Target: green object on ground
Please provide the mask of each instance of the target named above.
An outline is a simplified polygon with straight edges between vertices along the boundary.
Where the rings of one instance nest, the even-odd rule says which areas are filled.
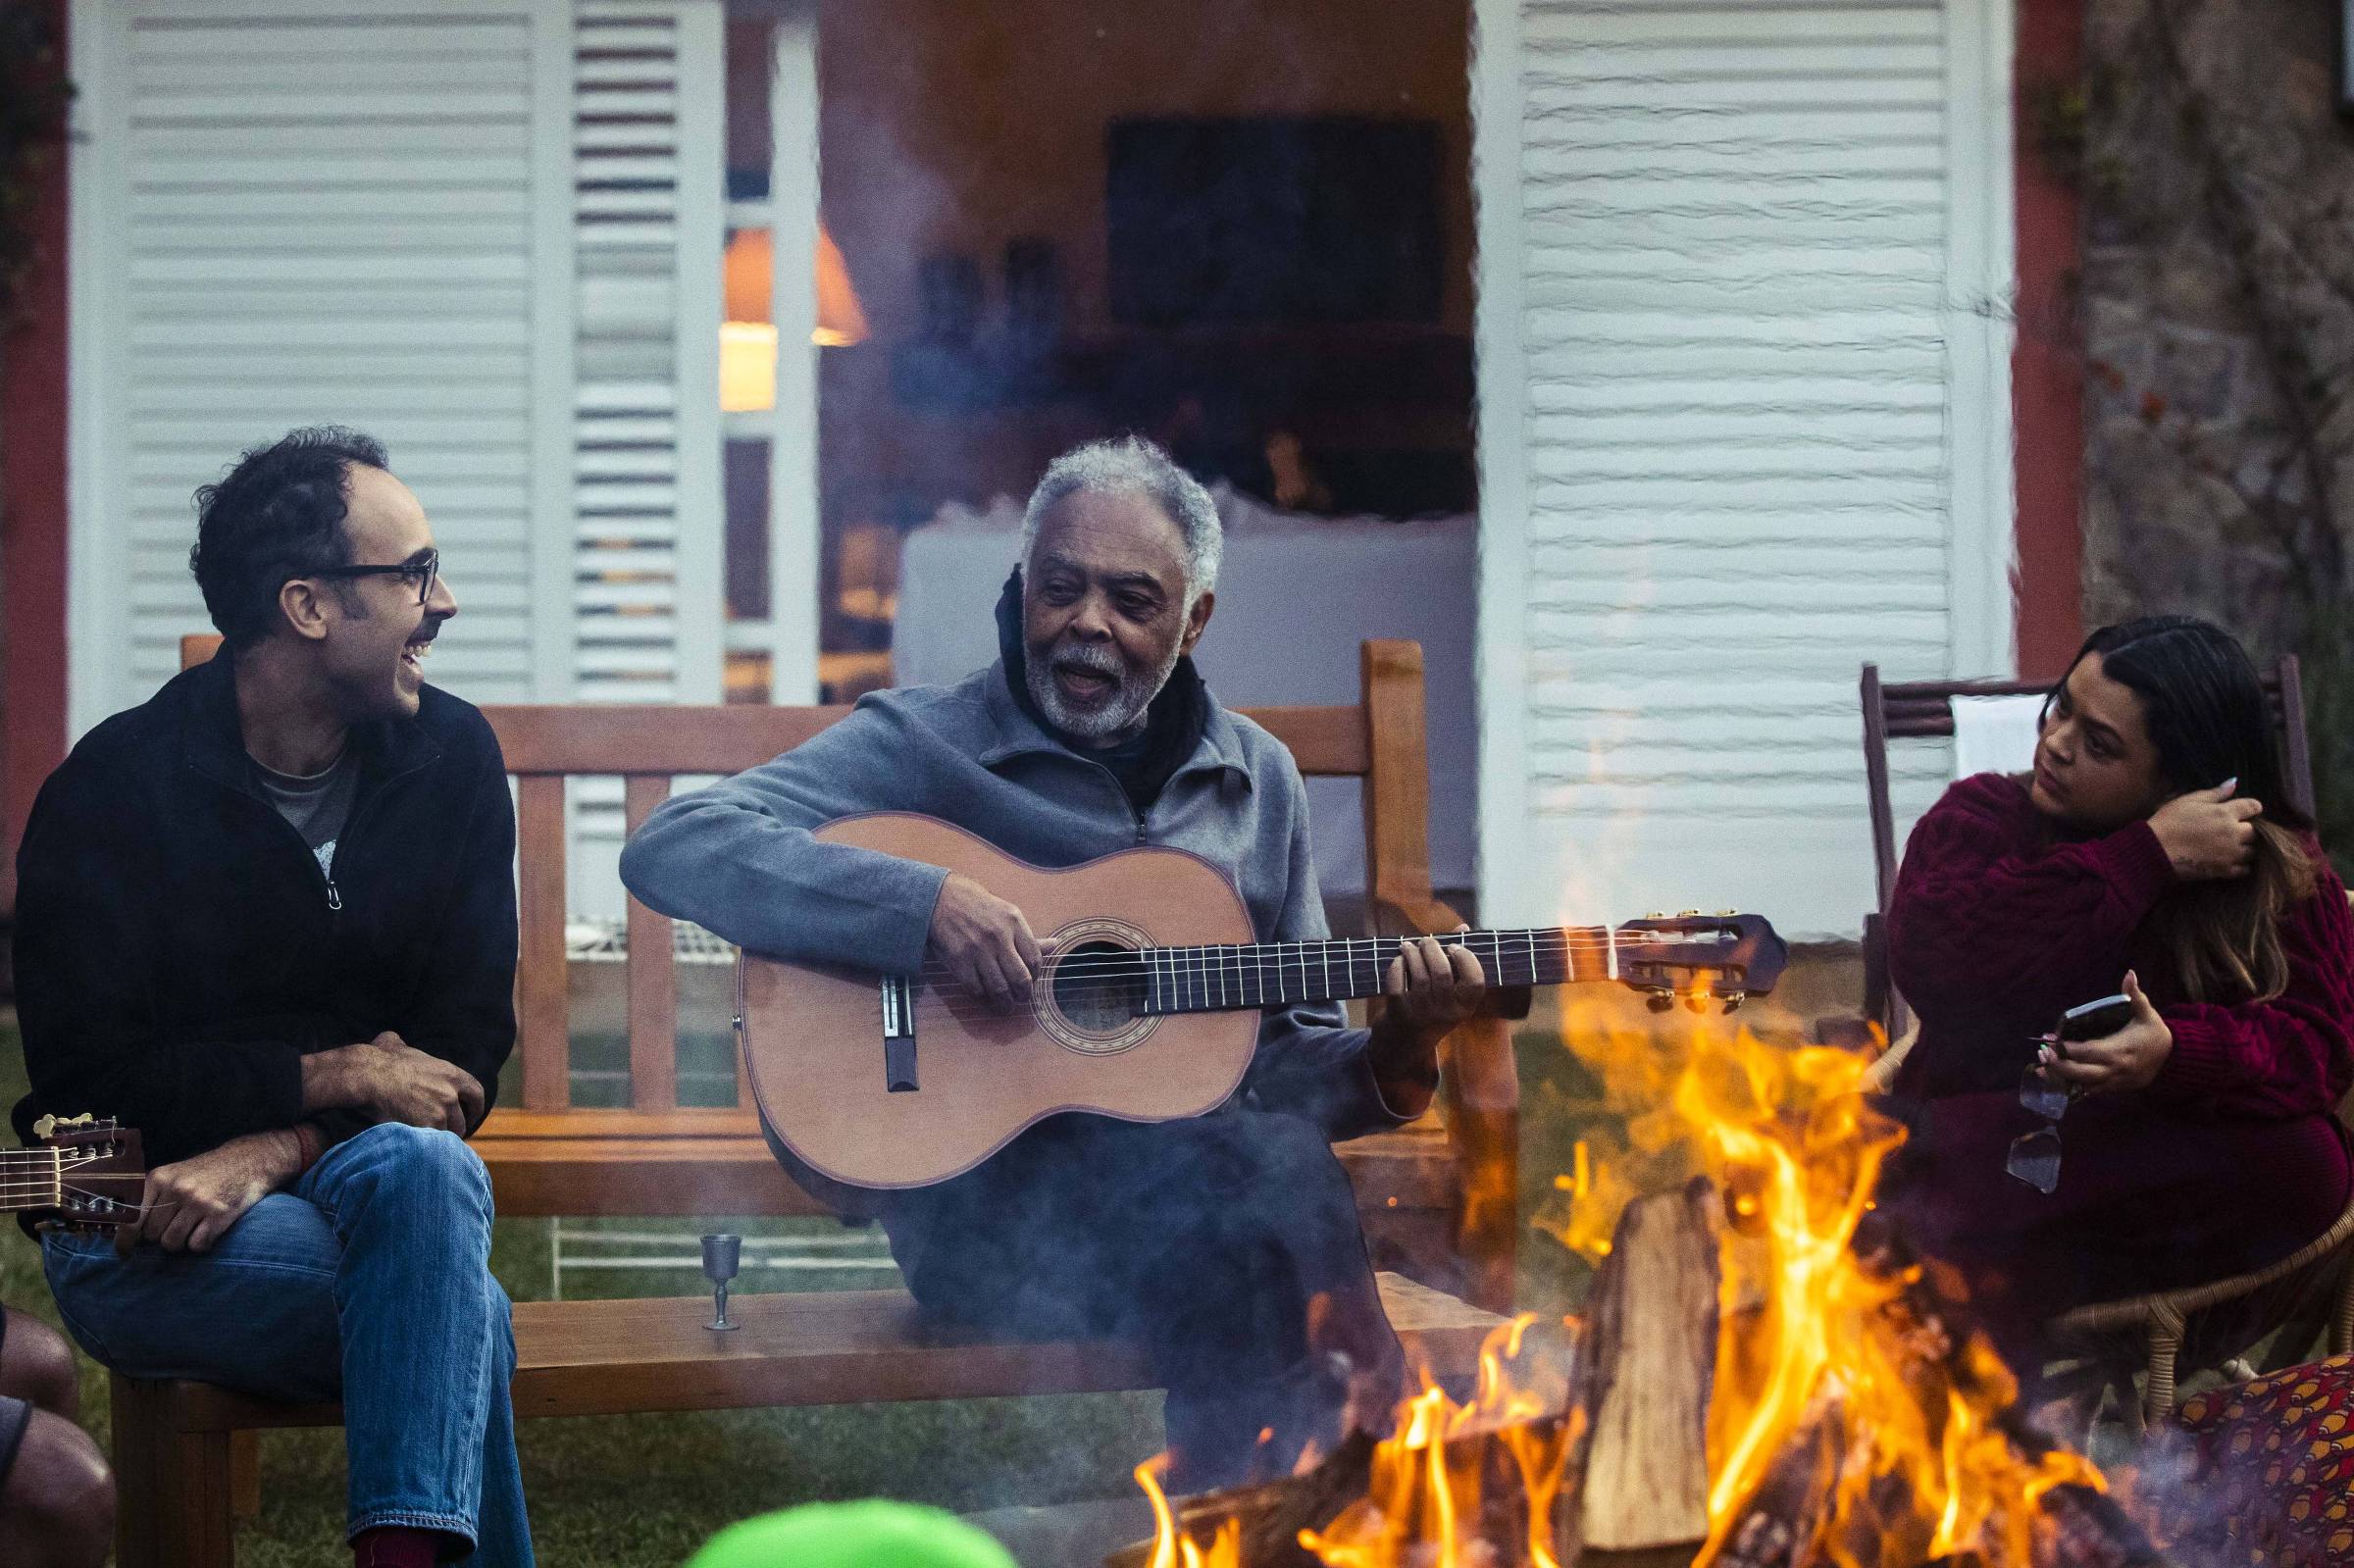
[[[809,1504],[750,1519],[722,1531],[689,1561],[688,1568],[1018,1568],[1002,1546],[981,1531],[937,1508],[879,1499]]]

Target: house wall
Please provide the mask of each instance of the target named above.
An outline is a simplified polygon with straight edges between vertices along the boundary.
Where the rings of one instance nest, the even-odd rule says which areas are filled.
[[[2235,631],[2261,658],[2292,650],[2303,657],[2326,838],[2343,848],[2354,822],[2354,425],[2347,412],[2354,381],[2354,128],[2339,106],[2337,7],[2286,0],[2087,0],[2087,56],[2074,163],[2088,216],[2083,285],[2087,364],[2085,613],[2095,622],[2169,610],[2202,614]]]

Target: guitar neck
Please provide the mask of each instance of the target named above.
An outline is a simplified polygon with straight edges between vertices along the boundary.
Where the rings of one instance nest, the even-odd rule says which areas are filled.
[[[0,1213],[57,1207],[63,1200],[65,1172],[69,1168],[61,1156],[63,1151],[55,1148],[0,1150]]]
[[[1145,949],[1138,955],[1146,966],[1146,1013],[1178,1013],[1247,1009],[1372,996],[1383,991],[1388,965],[1400,954],[1402,938],[1376,937]],[[1597,927],[1480,931],[1446,934],[1435,938],[1445,947],[1462,946],[1478,959],[1488,985],[1502,986],[1607,982],[1616,977],[1612,931]]]

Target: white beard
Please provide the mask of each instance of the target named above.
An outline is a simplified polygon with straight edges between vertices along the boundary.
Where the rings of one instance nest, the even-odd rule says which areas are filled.
[[[1054,728],[1084,739],[1114,741],[1141,728],[1151,703],[1164,686],[1180,654],[1175,648],[1157,671],[1132,675],[1125,671],[1116,653],[1085,647],[1067,647],[1056,650],[1047,662],[1031,658],[1026,665],[1026,686],[1034,702]],[[1074,666],[1111,677],[1120,683],[1107,701],[1090,710],[1075,710],[1066,703],[1052,677],[1055,665]]]

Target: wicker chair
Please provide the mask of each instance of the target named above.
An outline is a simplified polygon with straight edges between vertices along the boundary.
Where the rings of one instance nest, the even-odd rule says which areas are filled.
[[[2106,1385],[2117,1390],[2122,1407],[2138,1414],[2143,1430],[2168,1418],[2175,1406],[2179,1364],[2193,1314],[2237,1302],[2254,1301],[2276,1288],[2328,1287],[2328,1343],[2332,1355],[2354,1352],[2354,1202],[2327,1231],[2296,1252],[2267,1268],[2188,1288],[2079,1307],[2050,1321],[2046,1329],[2057,1343],[2086,1343]],[[2137,1371],[2144,1377],[2140,1398],[2133,1399],[2132,1379]]]

